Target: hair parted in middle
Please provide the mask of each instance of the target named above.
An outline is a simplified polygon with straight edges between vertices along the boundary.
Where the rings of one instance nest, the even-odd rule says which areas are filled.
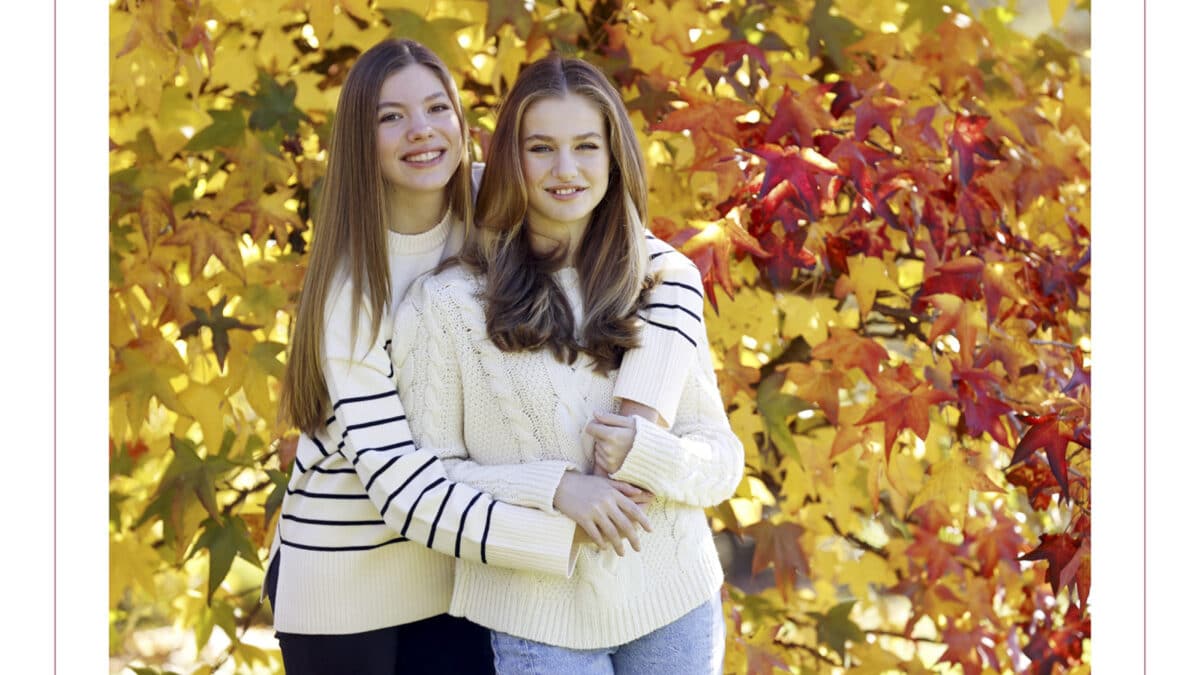
[[[412,65],[426,68],[439,79],[459,120],[462,135],[462,156],[453,159],[459,165],[446,187],[446,198],[451,215],[470,226],[473,215],[468,131],[456,84],[444,62],[428,48],[414,40],[389,38],[368,49],[354,63],[339,95],[329,148],[329,160],[314,217],[313,238],[292,336],[280,410],[292,423],[310,435],[322,426],[331,405],[322,367],[323,330],[326,301],[340,275],[348,275],[352,288],[354,321],[364,308],[370,313],[372,335],[378,335],[380,319],[392,293],[387,255],[386,181],[378,160],[378,108],[382,87],[391,75]]]
[[[560,361],[573,362],[580,351],[594,358],[595,371],[605,373],[619,366],[624,352],[638,345],[637,315],[648,283],[646,276],[647,254],[644,225],[647,211],[647,180],[641,148],[619,92],[599,69],[586,61],[552,53],[523,68],[500,106],[476,203],[476,227],[469,231],[460,260],[487,274],[486,321],[489,338],[504,352],[549,348]],[[548,98],[565,98],[570,94],[580,95],[596,106],[605,120],[610,168],[606,193],[592,213],[576,251],[574,263],[579,276],[583,303],[583,326],[577,341],[572,309],[552,273],[564,262],[562,253],[540,254],[533,249],[527,218],[529,189],[522,168],[522,124],[530,105]]]

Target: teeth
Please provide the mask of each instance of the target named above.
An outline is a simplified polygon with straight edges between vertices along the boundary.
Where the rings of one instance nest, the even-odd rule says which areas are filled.
[[[426,162],[435,159],[441,155],[441,151],[431,151],[422,153],[415,155],[406,156],[406,161],[419,162]]]
[[[561,189],[555,189],[551,190],[552,193],[558,195],[565,195],[572,194],[579,191],[582,188],[563,188]]]

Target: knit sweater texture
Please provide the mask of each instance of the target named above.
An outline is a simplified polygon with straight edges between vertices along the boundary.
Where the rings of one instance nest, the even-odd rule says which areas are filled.
[[[679,392],[669,431],[637,417],[633,448],[614,477],[651,490],[657,498],[646,510],[654,532],[642,536],[642,552],[627,551],[623,557],[585,545],[570,578],[535,569],[505,569],[464,558],[458,560],[450,611],[495,630],[554,645],[582,649],[618,646],[667,625],[711,598],[724,578],[704,511],[730,497],[742,477],[744,448],[730,428],[721,400],[702,323],[679,321],[686,313],[659,306],[672,314],[645,318],[644,335],[675,334],[649,322],[681,328],[678,337],[694,347],[678,362],[660,361],[644,373],[661,381],[684,376],[669,390]],[[460,264],[416,283],[395,321],[395,336],[411,349],[392,352],[402,398],[413,413],[412,430],[417,443],[444,456],[469,456],[474,464],[448,464],[448,475],[506,500],[550,512],[562,469],[589,471],[594,461],[584,428],[595,411],[613,411],[617,374],[598,375],[582,354],[572,365],[557,361],[549,350],[503,352],[487,337],[482,300],[483,279]],[[582,312],[578,274],[570,267],[553,276],[572,306],[578,328]]]
[[[532,570],[560,578],[570,574],[576,552],[571,547],[576,524],[552,510],[521,507],[519,503],[549,506],[543,487],[566,467],[553,461],[529,468],[527,481],[490,494],[447,475],[447,463],[457,462],[460,475],[469,475],[473,463],[414,444],[407,415],[397,392],[391,357],[412,347],[393,337],[393,318],[411,281],[459,249],[463,235],[463,224],[447,219],[426,233],[411,235],[389,234],[388,250],[393,300],[384,310],[377,336],[370,335],[371,313],[362,310],[355,325],[351,310],[352,288],[346,276],[335,283],[326,301],[323,367],[332,405],[325,428],[315,435],[301,434],[270,554],[280,557],[274,612],[276,631],[299,634],[348,634],[405,624],[448,611],[456,556],[484,565]],[[660,365],[687,359],[695,347],[672,330],[656,329],[645,333],[643,347],[628,354],[627,396],[670,415],[678,402],[663,399],[682,388]],[[662,242],[649,240],[650,255],[661,254],[650,264],[691,290],[668,286],[657,296],[664,304],[677,303],[679,292],[696,299],[688,311],[699,311],[699,274],[686,258]]]

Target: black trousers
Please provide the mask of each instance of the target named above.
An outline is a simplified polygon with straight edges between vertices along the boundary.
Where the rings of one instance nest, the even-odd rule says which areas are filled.
[[[460,617],[440,615],[416,622],[360,633],[341,635],[309,635],[276,633],[282,653],[285,671],[289,675],[367,675],[436,674],[491,675],[494,671],[489,630]],[[279,555],[278,551],[268,570],[265,581],[268,596],[274,607]]]

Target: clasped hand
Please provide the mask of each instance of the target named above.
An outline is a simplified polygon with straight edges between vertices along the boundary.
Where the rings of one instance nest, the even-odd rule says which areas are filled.
[[[611,545],[618,555],[625,555],[623,539],[627,539],[635,551],[641,550],[637,532],[638,525],[646,532],[650,532],[652,528],[641,506],[652,501],[653,495],[629,484],[604,477],[584,474],[576,471],[565,471],[554,496],[554,507],[577,523],[579,529],[601,548]]]
[[[636,433],[635,421],[632,416],[628,416],[597,411],[593,420],[589,422],[585,428],[585,433],[593,438],[593,449],[595,473],[606,476],[619,470],[632,447]]]

